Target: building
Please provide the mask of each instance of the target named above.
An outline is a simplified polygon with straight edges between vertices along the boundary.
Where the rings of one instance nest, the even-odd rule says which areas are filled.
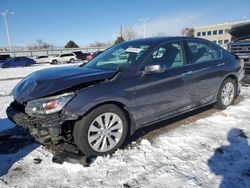
[[[197,37],[206,39],[214,42],[217,44],[221,45],[225,45],[229,42],[231,41],[231,36],[228,32],[231,28],[233,25],[242,23],[249,22],[250,20],[245,20],[247,21],[241,21],[228,23],[213,25],[197,27],[194,28],[194,36]]]

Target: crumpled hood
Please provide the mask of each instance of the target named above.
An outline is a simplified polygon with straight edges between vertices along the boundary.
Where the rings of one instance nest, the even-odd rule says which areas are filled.
[[[94,81],[103,80],[107,78],[111,78],[115,73],[115,71],[106,71],[97,69],[85,68],[87,67],[68,66],[70,67],[65,67],[51,68],[38,71],[31,74],[18,83],[14,90],[14,99],[21,103],[46,96],[72,87],[77,85],[86,83]]]

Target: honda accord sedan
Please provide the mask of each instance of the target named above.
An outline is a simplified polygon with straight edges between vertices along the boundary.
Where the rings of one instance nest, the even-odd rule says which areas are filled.
[[[240,93],[241,86],[240,81],[244,74],[243,66],[237,56],[231,54],[215,44],[203,39],[184,37],[164,37],[160,38],[154,38],[140,39],[121,43],[108,49],[85,65],[53,68],[37,71],[28,76],[18,83],[13,92],[14,100],[7,109],[7,114],[10,120],[19,125],[27,128],[33,136],[42,143],[49,144],[58,144],[67,143],[76,147],[86,155],[106,155],[114,152],[123,145],[127,138],[133,134],[135,130],[163,120],[211,104],[220,109],[226,109]]]

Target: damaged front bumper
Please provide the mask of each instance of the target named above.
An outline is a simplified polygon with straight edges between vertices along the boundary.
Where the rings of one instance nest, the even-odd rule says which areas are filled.
[[[28,129],[32,136],[39,142],[43,144],[52,144],[50,143],[56,144],[60,142],[60,141],[64,139],[64,135],[62,135],[62,127],[61,127],[66,121],[76,119],[71,116],[70,116],[65,113],[58,113],[43,115],[35,116],[31,116],[25,113],[24,111],[25,105],[21,104],[16,101],[13,101],[7,109],[6,112],[9,119],[16,124]]]

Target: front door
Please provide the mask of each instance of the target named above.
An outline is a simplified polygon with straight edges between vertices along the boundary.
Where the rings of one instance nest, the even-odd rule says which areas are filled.
[[[171,43],[166,43],[158,47],[141,66],[139,74],[135,76],[136,90],[136,102],[137,108],[135,116],[137,122],[140,125],[146,124],[155,121],[182,110],[188,109],[192,103],[192,96],[193,92],[192,83],[193,83],[192,74],[190,71],[190,66],[185,65],[185,57],[182,42],[173,42]],[[146,67],[151,65],[159,65],[164,68],[162,72],[156,72],[148,73],[143,71]]]

